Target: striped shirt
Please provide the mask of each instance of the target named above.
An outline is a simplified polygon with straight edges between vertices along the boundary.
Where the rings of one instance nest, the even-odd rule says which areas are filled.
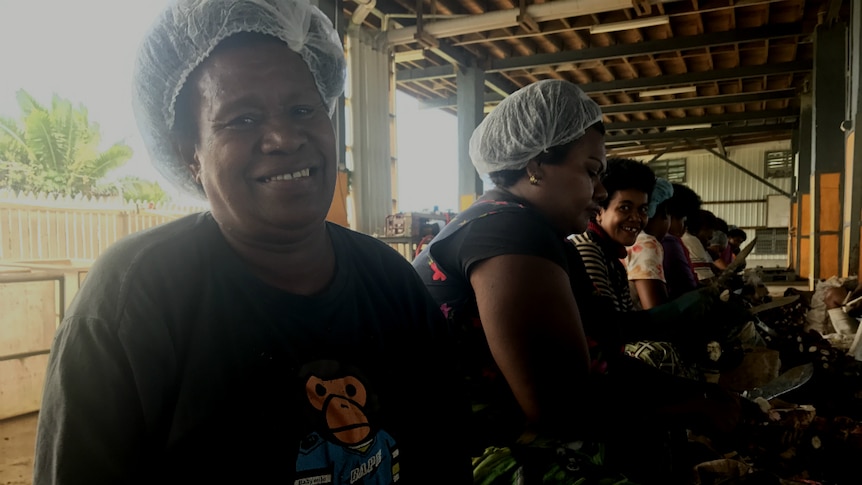
[[[614,250],[609,249],[598,234],[588,230],[582,234],[569,236],[569,239],[578,250],[584,263],[587,273],[590,277],[594,286],[602,296],[608,297],[613,303],[615,311],[620,312],[634,311],[634,306],[630,293],[626,269]]]
[[[704,247],[701,241],[695,236],[687,232],[681,237],[682,241],[688,250],[692,264],[699,281],[708,280],[716,276],[712,269],[713,263],[713,259]]]

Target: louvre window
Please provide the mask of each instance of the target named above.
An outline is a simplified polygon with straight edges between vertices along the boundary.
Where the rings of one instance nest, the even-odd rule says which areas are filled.
[[[794,173],[794,165],[793,156],[791,151],[770,151],[765,153],[765,174],[767,178],[781,178],[792,177]]]
[[[769,229],[756,229],[755,232],[757,239],[755,243],[754,253],[761,255],[784,255],[788,254],[789,244],[788,228],[771,228]]]
[[[686,159],[673,159],[663,160],[659,159],[648,164],[657,177],[665,178],[671,182],[685,183],[686,179]]]

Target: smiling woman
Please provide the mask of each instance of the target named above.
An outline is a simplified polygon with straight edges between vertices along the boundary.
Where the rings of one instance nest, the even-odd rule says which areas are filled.
[[[177,111],[177,119],[188,118],[194,130],[183,129],[178,141],[180,148],[191,169],[191,174],[207,196],[215,216],[229,240],[255,240],[261,237],[290,241],[325,217],[333,196],[337,168],[333,125],[318,92],[314,77],[301,57],[276,38],[252,33],[234,35],[223,41],[193,73],[180,93],[177,107],[188,111]],[[322,271],[318,287],[327,284],[329,276]]]
[[[590,277],[602,296],[611,300],[615,309],[621,312],[632,311],[634,307],[629,290],[628,279],[625,267],[620,260],[626,257],[626,247],[635,243],[638,234],[645,226],[648,220],[649,198],[655,185],[655,176],[648,166],[633,159],[613,158],[608,160],[608,168],[602,180],[609,196],[601,202],[602,208],[583,234],[574,235],[570,239],[578,249],[583,259]]]
[[[152,159],[162,174],[179,188],[207,198],[213,210],[179,219],[117,242],[99,257],[58,329],[51,351],[37,433],[35,484],[184,483],[394,483],[469,483],[469,458],[451,437],[460,434],[469,407],[452,359],[454,336],[407,260],[380,241],[325,220],[336,181],[336,146],[331,117],[344,85],[344,50],[330,21],[306,0],[176,0],[160,14],[138,51],[134,85],[135,113]]]

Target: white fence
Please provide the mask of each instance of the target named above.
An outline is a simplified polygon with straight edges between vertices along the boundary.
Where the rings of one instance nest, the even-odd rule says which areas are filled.
[[[117,197],[86,198],[82,197],[56,197],[43,194],[17,194],[11,191],[0,190],[0,260],[30,261],[34,260],[95,259],[110,245],[125,236],[175,219],[185,215],[201,211],[204,207],[184,206],[143,202],[128,203]]]

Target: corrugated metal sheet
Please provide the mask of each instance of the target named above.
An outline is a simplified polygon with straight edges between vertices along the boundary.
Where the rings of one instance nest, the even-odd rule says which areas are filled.
[[[766,227],[766,202],[746,203],[729,203],[716,204],[704,203],[701,208],[711,211],[718,217],[724,220],[730,225],[734,225],[744,228]]]
[[[704,151],[665,154],[662,159],[686,158],[686,185],[699,194],[704,203],[703,208],[711,211],[730,224],[742,227],[765,227],[767,223],[767,196],[778,192],[714,155]],[[770,151],[791,149],[790,141],[782,141],[728,148],[727,156],[736,163],[760,177],[765,177],[765,152]],[[787,192],[792,192],[791,178],[769,178],[769,182]]]

